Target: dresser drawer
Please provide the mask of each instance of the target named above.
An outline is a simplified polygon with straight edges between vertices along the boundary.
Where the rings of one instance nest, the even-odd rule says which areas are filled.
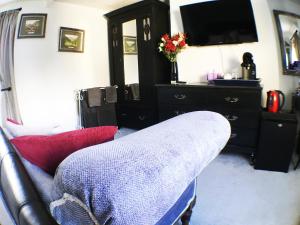
[[[231,136],[229,140],[228,144],[244,146],[249,147],[256,147],[257,143],[258,134],[258,130],[256,129],[238,129],[232,128]]]
[[[260,117],[260,112],[258,111],[249,111],[233,109],[214,109],[210,110],[213,111],[217,112],[221,114],[226,118],[227,118],[230,123],[232,127],[241,128],[257,128],[259,127]]]
[[[233,89],[219,89],[215,88],[217,89],[212,89],[208,90],[205,96],[207,99],[209,103],[209,105],[219,108],[241,109],[256,110],[260,110],[261,98],[260,92],[256,91],[249,90]]]
[[[185,87],[180,86],[176,87],[170,86],[172,87],[168,87],[158,88],[158,103],[161,104],[166,104],[164,103],[173,104],[203,104],[203,106],[206,102],[206,91],[202,89],[200,89]]]
[[[118,112],[118,117],[119,125],[125,127],[131,128],[140,129],[153,125],[155,122],[155,116],[154,111],[147,109],[124,108],[123,108],[121,108]]]
[[[159,113],[159,121],[163,121],[170,118],[183,114],[188,112],[204,110],[204,108],[200,106],[182,105],[169,105],[163,104],[165,105],[159,105],[158,109]]]

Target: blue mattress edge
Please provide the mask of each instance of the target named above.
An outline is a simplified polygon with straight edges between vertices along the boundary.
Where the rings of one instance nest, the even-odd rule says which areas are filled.
[[[193,200],[195,198],[196,192],[196,180],[195,178],[185,190],[180,197],[176,202],[168,211],[155,225],[172,225],[178,221],[178,220],[190,205],[190,204]]]

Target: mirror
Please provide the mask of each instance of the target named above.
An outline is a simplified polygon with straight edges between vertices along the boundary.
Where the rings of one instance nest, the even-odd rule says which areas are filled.
[[[123,36],[123,54],[124,70],[125,92],[125,100],[140,100],[139,82],[139,78],[138,55],[137,32],[137,28],[136,21],[135,19],[129,21],[122,24]]]
[[[280,44],[283,70],[283,73],[287,75],[300,75],[300,16],[295,14],[281,11],[274,10],[274,14],[277,27]]]

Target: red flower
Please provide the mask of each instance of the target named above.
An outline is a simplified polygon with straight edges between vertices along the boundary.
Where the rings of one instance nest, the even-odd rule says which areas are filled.
[[[184,47],[186,44],[185,40],[182,40],[179,44],[180,47]]]
[[[167,34],[162,35],[161,40],[158,47],[159,52],[161,52],[166,56],[169,61],[174,62],[176,61],[176,57],[179,52],[186,47],[186,41],[185,43],[186,35],[182,33],[179,33],[171,37]]]
[[[161,37],[166,41],[170,40],[169,39],[169,35],[167,34],[165,34]]]
[[[172,40],[177,41],[178,41],[180,36],[178,34],[176,35],[172,38]]]
[[[175,52],[176,50],[176,46],[171,42],[173,41],[168,40],[170,41],[167,41],[165,48],[167,51]]]
[[[172,44],[170,50],[173,52],[177,51],[176,50],[176,46]]]

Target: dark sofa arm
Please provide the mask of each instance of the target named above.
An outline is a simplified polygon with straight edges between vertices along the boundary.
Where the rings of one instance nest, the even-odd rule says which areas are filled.
[[[2,128],[0,128],[0,186],[6,206],[9,210],[15,221],[19,225],[57,225],[56,221],[52,217],[47,210],[41,199],[23,164],[21,161],[14,148],[3,132]]]

